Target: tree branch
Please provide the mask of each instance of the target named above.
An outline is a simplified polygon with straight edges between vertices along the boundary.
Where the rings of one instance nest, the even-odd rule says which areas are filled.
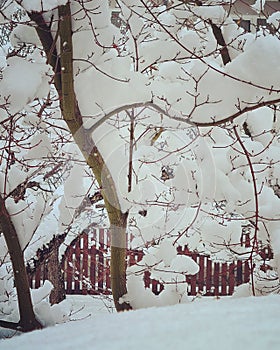
[[[247,106],[235,113],[230,116],[216,121],[208,122],[192,122],[194,126],[201,127],[205,127],[218,126],[225,123],[232,122],[238,117],[248,112],[250,112],[259,109],[259,108],[280,103],[280,98],[278,98],[273,100],[260,102],[251,106]],[[183,121],[184,118],[173,118],[177,120]]]
[[[52,66],[54,73],[54,78],[55,84],[57,91],[61,91],[61,81],[60,77],[61,67],[60,62],[56,48],[56,41],[58,37],[58,31],[54,40],[51,32],[51,28],[46,23],[42,13],[36,12],[28,12],[28,15],[32,21],[36,23],[36,30],[44,50],[47,55],[47,62]]]
[[[161,22],[158,18],[151,10],[146,3],[142,0],[139,0],[153,18],[155,21],[170,37],[172,39],[176,42],[178,46],[185,50],[190,56],[198,60],[217,73],[227,77],[235,81],[237,81],[256,88],[272,93],[272,92],[279,93],[280,91],[279,89],[275,89],[272,87],[267,87],[259,85],[247,80],[241,79],[235,76],[225,72],[216,67],[217,66],[212,65],[208,62],[202,57],[194,51],[191,50],[185,45],[176,38],[176,36],[171,33],[165,25],[161,23]]]
[[[29,331],[42,328],[41,324],[36,319],[33,308],[30,292],[28,279],[24,261],[23,253],[16,230],[10,216],[5,204],[5,201],[0,194],[0,226],[4,236],[8,249],[12,264],[15,283],[17,294],[20,318],[19,324],[22,328],[23,331]],[[9,323],[5,323],[7,327]]]
[[[280,98],[272,100],[259,102],[251,106],[247,106],[235,113],[225,118],[217,120],[213,120],[209,122],[198,122],[191,120],[186,117],[180,117],[173,114],[151,101],[133,103],[121,106],[114,109],[103,116],[89,128],[85,130],[89,133],[91,133],[94,131],[100,126],[107,120],[111,117],[117,114],[129,109],[136,108],[145,107],[153,109],[162,114],[174,120],[188,124],[194,127],[209,127],[218,126],[226,123],[233,122],[237,118],[248,112],[253,111],[266,106],[278,104],[280,103]]]
[[[161,107],[156,106],[153,102],[149,101],[145,101],[147,102],[137,102],[120,106],[107,113],[96,122],[90,127],[87,129],[86,129],[88,133],[92,133],[94,131],[106,121],[111,117],[124,111],[131,109],[139,108],[144,107],[159,108]],[[162,108],[162,113],[166,114],[166,113]]]
[[[20,322],[17,322],[17,323],[1,320],[0,321],[0,327],[8,329],[16,330],[19,331],[24,332],[24,330],[21,325]]]
[[[230,62],[231,62],[231,60],[227,46],[226,42],[225,41],[220,27],[219,27],[210,20],[212,19],[209,19],[209,23],[211,27],[215,38],[217,42],[221,47],[220,51],[223,63],[225,65]]]

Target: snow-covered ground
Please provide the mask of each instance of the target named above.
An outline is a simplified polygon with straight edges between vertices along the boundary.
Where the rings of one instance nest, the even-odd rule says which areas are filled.
[[[166,307],[150,308],[117,314],[111,312],[110,305],[96,300],[89,296],[85,297],[79,296],[69,297],[74,303],[77,310],[84,305],[83,309],[72,316],[72,321],[42,330],[0,341],[0,349],[26,350],[41,349],[39,350],[72,349],[101,349],[105,350],[146,349],[192,349],[224,350],[237,349],[272,350],[280,349],[280,295],[272,295],[265,297],[231,298],[219,299],[205,298],[197,299],[193,302]]]

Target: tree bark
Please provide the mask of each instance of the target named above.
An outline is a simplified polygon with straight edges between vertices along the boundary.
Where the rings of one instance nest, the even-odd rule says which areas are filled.
[[[105,203],[110,222],[110,229],[112,245],[111,248],[111,271],[112,291],[115,304],[117,311],[127,310],[131,307],[125,303],[119,304],[119,298],[127,293],[126,284],[126,236],[127,214],[122,212],[119,203],[117,191],[111,174],[91,136],[83,126],[82,117],[75,96],[73,74],[73,55],[72,38],[71,11],[69,3],[67,5],[59,7],[59,16],[60,20],[59,29],[61,53],[61,104],[63,116],[78,146],[82,152],[88,164],[92,170],[99,184]]]
[[[13,269],[15,285],[17,292],[18,303],[20,318],[19,322],[13,327],[11,322],[0,322],[3,327],[14,328],[24,332],[42,328],[41,324],[36,320],[31,299],[28,277],[25,266],[23,253],[17,234],[16,230],[11,220],[10,214],[9,214],[5,205],[5,201],[0,194],[0,224],[7,245],[11,260]]]
[[[227,45],[224,38],[220,27],[219,27],[210,20],[209,20],[213,33],[214,36],[217,42],[217,44],[221,46],[220,51],[220,52],[222,59],[224,65],[225,65],[232,61],[231,60],[228,49]]]
[[[47,272],[46,276],[48,280],[52,283],[54,288],[53,289],[50,295],[50,301],[51,305],[59,303],[65,299],[66,297],[65,289],[62,271],[61,266],[61,264],[59,260],[59,248],[60,242],[54,238],[55,242],[52,250],[50,254],[45,263],[46,265]]]
[[[90,133],[83,127],[82,116],[76,98],[74,89],[73,70],[73,56],[72,37],[71,14],[70,4],[59,6],[59,32],[61,52],[59,58],[55,51],[55,58],[53,48],[55,45],[49,28],[44,24],[44,20],[42,15],[29,14],[31,19],[35,21],[37,33],[46,52],[47,57],[53,57],[49,62],[51,64],[56,76],[54,81],[60,100],[60,105],[63,117],[76,143],[80,149],[87,163],[93,172],[100,187],[107,211],[110,222],[110,230],[113,242],[111,252],[111,269],[112,291],[117,311],[127,310],[131,307],[125,303],[119,304],[119,298],[127,293],[126,284],[126,233],[127,213],[122,213],[115,184],[111,174],[103,158],[93,140]],[[46,34],[46,28],[48,28],[48,33]]]
[[[51,304],[58,303],[65,299],[66,296],[61,263],[59,260],[59,248],[64,241],[67,234],[65,231],[64,233],[53,237],[51,241],[45,246],[37,250],[36,256],[27,262],[26,268],[29,278],[35,275],[37,270],[42,268],[43,265],[44,269],[44,277],[50,281],[53,285],[53,289],[50,295],[50,300]]]

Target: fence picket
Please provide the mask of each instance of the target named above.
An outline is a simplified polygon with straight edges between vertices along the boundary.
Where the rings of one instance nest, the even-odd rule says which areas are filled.
[[[97,268],[96,259],[96,253],[97,251],[95,246],[91,246],[89,254],[90,258],[90,274],[91,288],[94,292],[95,291],[96,281],[96,266]]]
[[[83,254],[82,265],[82,279],[83,277],[82,286],[82,294],[87,294],[88,286],[88,271],[89,267],[88,254],[88,235],[83,235],[82,240],[83,238],[83,243],[82,250]]]
[[[68,255],[66,260],[65,258],[63,262],[64,268],[64,278],[66,282],[66,293],[71,294],[73,289],[72,286],[73,267],[72,257],[73,255],[73,248],[74,247],[70,246],[68,248]]]
[[[245,283],[250,280],[250,270],[249,263],[247,262],[245,262],[244,265],[243,279],[243,283]]]
[[[243,277],[242,274],[242,261],[238,260],[240,261],[237,261],[236,274],[236,283],[238,284],[242,284]]]
[[[103,291],[103,287],[104,271],[104,257],[103,252],[104,251],[100,250],[98,252],[98,270],[98,291],[101,292]]]
[[[224,263],[223,263],[221,267],[221,274],[220,279],[221,277],[221,295],[227,295],[228,276],[228,265]]]
[[[196,295],[197,293],[198,292],[196,286],[197,288],[197,277],[196,275],[192,275],[190,278],[190,283],[191,287],[190,294],[192,295]],[[197,262],[198,256],[199,255],[195,253],[192,255],[192,259],[196,262]]]
[[[81,256],[81,252],[80,245],[81,239],[78,239],[75,244],[74,254],[75,254],[73,258],[74,264],[74,289],[75,293],[81,292],[80,291],[80,286],[81,272],[80,274],[81,268],[80,260]]]
[[[110,268],[109,259],[106,259],[106,269],[105,267],[106,275],[106,281],[105,288],[106,286],[105,290],[106,294],[110,289]]]
[[[202,293],[204,292],[204,285],[205,281],[204,274],[205,269],[204,266],[204,256],[200,255],[199,258],[199,269],[200,267],[198,274],[198,291]]]
[[[212,261],[211,261],[208,256],[207,258],[206,275],[206,294],[204,295],[211,295],[212,279]]]
[[[229,289],[228,294],[231,295],[233,293],[235,284],[235,264],[234,262],[229,265]]]
[[[219,290],[220,282],[219,284],[220,270],[220,264],[216,262],[214,264],[214,274],[213,278],[214,286],[214,295],[217,296],[219,295]]]

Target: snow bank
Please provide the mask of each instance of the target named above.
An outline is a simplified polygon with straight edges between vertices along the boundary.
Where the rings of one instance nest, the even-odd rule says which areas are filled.
[[[248,349],[261,350],[266,349],[273,350],[279,349],[280,343],[279,333],[280,329],[279,313],[280,309],[280,297],[276,295],[267,297],[253,298],[242,298],[236,299],[228,298],[220,300],[214,299],[198,299],[188,304],[181,304],[171,307],[151,308],[117,314],[93,315],[93,317],[74,322],[69,322],[65,324],[0,341],[1,350],[19,349],[26,350],[40,348],[40,350],[71,349],[108,349],[112,350],[121,349],[131,349],[135,350],[150,349],[193,349],[223,350]]]

